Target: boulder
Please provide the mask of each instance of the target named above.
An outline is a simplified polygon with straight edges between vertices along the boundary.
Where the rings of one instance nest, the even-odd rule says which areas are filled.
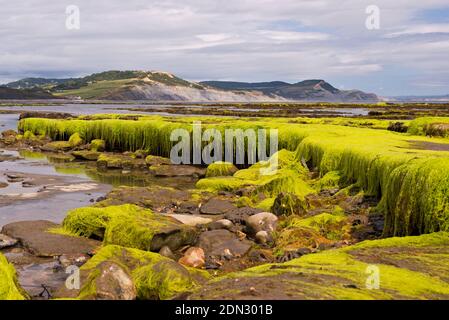
[[[262,212],[251,216],[246,219],[246,226],[248,233],[254,235],[261,231],[265,231],[271,233],[276,230],[278,219],[275,215],[269,212]]]
[[[100,274],[91,282],[94,282],[95,290],[94,294],[88,298],[98,300],[135,300],[137,295],[136,289],[131,277],[126,270],[116,263],[109,261],[104,261],[97,266],[97,272]]]
[[[207,272],[183,266],[172,260],[155,253],[113,245],[109,245],[104,247],[80,269],[81,281],[81,290],[77,292],[66,292],[65,296],[70,297],[77,294],[80,299],[116,298],[118,296],[129,298],[135,297],[140,300],[157,300],[172,299],[181,294],[193,291],[202,283],[207,280],[209,276]],[[100,282],[102,289],[99,293],[97,289]],[[113,284],[109,285],[105,280],[109,280]]]

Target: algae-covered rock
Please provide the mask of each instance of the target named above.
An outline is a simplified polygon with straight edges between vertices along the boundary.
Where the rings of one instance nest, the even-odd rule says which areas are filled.
[[[382,240],[368,241],[340,249],[329,250],[315,254],[308,254],[283,264],[267,264],[223,276],[198,289],[189,299],[259,299],[263,300],[278,299],[449,299],[449,233],[441,232],[415,237],[391,238]]]
[[[75,133],[70,136],[68,141],[69,145],[73,148],[80,146],[83,144],[84,144],[84,140],[81,137],[79,133]]]
[[[0,253],[0,300],[22,300],[26,299],[26,295],[22,289],[20,288],[18,284],[16,272],[13,266],[9,264],[5,257]]]
[[[171,160],[168,158],[159,157],[159,156],[148,155],[145,159],[146,164],[150,166],[166,165],[170,165],[171,164]]]
[[[54,142],[50,142],[42,146],[41,149],[44,151],[56,152],[61,151],[67,151],[71,149],[72,149],[72,145],[67,141],[52,141]]]
[[[103,239],[104,244],[113,244],[150,251],[158,251],[164,246],[168,246],[170,249],[175,250],[186,245],[193,244],[196,238],[196,230],[170,217],[155,213],[137,206],[129,205],[111,206],[102,208],[96,207],[88,207],[71,210],[64,220],[63,225],[66,230],[77,235],[99,239]]]
[[[291,193],[287,193],[281,192],[275,199],[271,211],[278,216],[282,216],[283,215],[287,216],[292,215],[298,215],[302,216],[306,213],[307,205],[306,201]]]
[[[207,167],[206,173],[206,177],[231,176],[238,171],[237,167],[233,164],[228,162],[216,162],[211,164]]]
[[[77,151],[73,151],[72,154],[76,159],[92,161],[97,161],[100,155],[100,153],[95,151],[84,150],[81,150]]]
[[[101,139],[95,139],[91,141],[90,146],[90,150],[96,152],[101,152],[105,151],[106,145],[105,141]]]
[[[147,169],[144,160],[140,159],[136,159],[128,155],[118,154],[102,153],[98,158],[97,163],[97,167],[101,169],[129,169],[127,170],[136,169],[142,169],[140,170]]]
[[[120,286],[121,289],[126,288],[126,291],[122,290],[128,298],[132,296],[132,287],[135,287],[137,299],[147,299],[156,300],[171,299],[179,295],[196,289],[200,283],[205,281],[209,276],[207,272],[184,267],[172,260],[155,253],[113,245],[109,245],[104,247],[91,259],[81,267],[81,282],[82,286],[78,298],[83,299],[93,299],[110,298],[106,292],[117,290],[117,287],[111,287],[108,291],[106,286],[102,286],[102,292],[97,292],[98,285],[102,283],[101,275],[105,265],[114,265],[116,269],[121,269],[122,279],[125,279],[128,274],[133,283],[133,286],[126,282],[124,286]]]

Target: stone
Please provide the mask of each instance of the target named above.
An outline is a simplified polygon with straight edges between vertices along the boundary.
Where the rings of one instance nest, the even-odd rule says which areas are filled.
[[[66,254],[79,254],[81,253],[88,254],[92,252],[101,245],[101,242],[86,238],[69,236],[47,232],[50,229],[61,227],[59,225],[49,221],[38,220],[36,221],[28,221],[16,222],[5,225],[2,229],[2,233],[8,236],[16,239],[29,251],[36,256],[49,257],[60,256]]]
[[[225,213],[225,218],[233,222],[234,223],[244,224],[247,217],[248,217],[255,214],[263,212],[263,210],[255,208],[247,207],[243,207],[239,208],[236,208]]]
[[[157,300],[173,299],[184,293],[192,291],[198,287],[200,283],[204,283],[210,276],[206,271],[190,268],[186,268],[180,264],[159,254],[141,250],[112,245],[108,245],[101,248],[96,255],[80,268],[81,290],[66,290],[62,288],[63,292],[58,296],[63,297],[76,297],[83,300],[104,298],[111,299],[119,296],[124,299]],[[136,287],[134,292],[131,282]],[[107,285],[110,280],[111,286]]]
[[[202,248],[195,247],[191,247],[186,251],[184,255],[178,262],[183,265],[188,267],[199,268],[203,268],[205,265],[205,254]]]
[[[174,214],[165,214],[177,220],[186,225],[192,226],[203,225],[207,224],[212,222],[212,219],[199,216],[192,215]]]
[[[17,244],[18,240],[15,239],[3,234],[0,234],[0,249],[2,249],[6,248],[11,247]]]
[[[98,267],[100,275],[95,281],[95,295],[90,299],[101,300],[135,300],[137,295],[136,289],[131,277],[122,267],[115,263],[107,261],[101,263]]]
[[[236,235],[227,230],[220,229],[222,230],[215,230],[203,232],[199,237],[197,244],[197,246],[203,249],[207,257],[218,257],[229,256],[229,252],[233,257],[240,257],[246,254],[250,250],[252,243],[245,239],[240,240]]]
[[[229,230],[233,228],[234,227],[234,223],[233,225],[232,221],[225,219],[220,219],[209,224],[208,229],[211,230],[225,229]]]
[[[279,218],[272,213],[268,212],[262,212],[251,216],[246,219],[246,226],[248,233],[254,235],[261,231],[265,231],[270,233],[276,230],[278,219]]]
[[[88,255],[84,254],[65,254],[59,257],[59,261],[62,267],[66,268],[70,266],[75,265],[79,267],[86,263],[89,258],[90,258]]]
[[[267,231],[263,230],[258,232],[257,232],[255,236],[256,241],[260,244],[267,244],[267,243],[272,241],[272,239],[270,235]]]
[[[202,214],[217,215],[224,214],[236,208],[230,201],[213,198],[207,202],[200,207],[200,211]]]
[[[167,246],[164,246],[160,249],[159,254],[165,257],[170,258],[170,259],[175,260],[175,257],[171,249]]]

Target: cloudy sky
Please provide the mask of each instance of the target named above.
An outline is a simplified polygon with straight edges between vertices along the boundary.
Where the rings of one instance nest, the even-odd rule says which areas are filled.
[[[69,0],[0,0],[0,84],[28,76],[60,77],[77,76],[106,70],[135,69],[168,71],[190,80],[284,81],[295,82],[306,79],[324,79],[341,89],[356,88],[376,93],[382,96],[407,95],[449,94],[449,0],[443,0],[231,0],[166,0],[162,1],[142,0]],[[380,29],[369,30],[366,26],[366,7],[375,4],[380,10]],[[66,28],[66,7],[74,4],[80,9],[80,29]]]

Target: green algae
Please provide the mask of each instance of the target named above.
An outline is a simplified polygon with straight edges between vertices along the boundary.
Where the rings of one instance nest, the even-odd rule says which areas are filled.
[[[84,142],[84,140],[83,140],[78,132],[76,132],[70,136],[68,142],[71,147],[77,147],[83,144]]]
[[[26,295],[23,290],[19,287],[16,272],[14,268],[0,252],[0,300],[22,300],[26,299]]]
[[[449,182],[447,166],[449,151],[418,149],[410,141],[414,126],[408,134],[404,134],[382,130],[374,130],[353,119],[304,121],[297,119],[276,119],[250,120],[245,118],[237,119],[228,119],[209,117],[195,117],[187,119],[181,119],[173,117],[142,117],[137,121],[111,119],[103,120],[80,120],[24,119],[20,121],[19,128],[22,132],[28,130],[36,134],[45,134],[54,140],[65,139],[76,131],[88,141],[95,139],[104,139],[109,150],[135,151],[139,149],[150,150],[153,155],[168,157],[173,143],[169,140],[172,129],[183,128],[192,133],[191,121],[202,121],[205,129],[213,127],[220,131],[230,128],[238,128],[245,130],[251,128],[278,129],[279,147],[295,152],[295,163],[297,167],[306,162],[309,168],[319,170],[321,177],[332,171],[339,171],[341,175],[339,185],[344,186],[355,184],[361,188],[365,195],[380,198],[379,210],[387,216],[386,222],[385,235],[404,235],[443,230],[447,230],[449,217],[449,197],[443,194]],[[199,181],[198,187],[205,190],[234,190],[248,184],[256,186],[269,197],[279,190],[278,185],[286,185],[288,191],[304,195],[307,185],[305,177],[293,167],[281,168],[286,172],[297,171],[291,180],[281,173],[274,177],[259,177],[255,166],[251,169],[241,170],[228,179]],[[413,141],[422,143],[438,141],[444,143],[443,139],[437,140],[413,135]],[[415,190],[425,190],[421,195]],[[303,185],[302,191],[296,184]]]
[[[228,176],[232,176],[238,169],[232,163],[224,162],[216,162],[211,164],[207,167],[206,176],[208,178],[213,177]]]

